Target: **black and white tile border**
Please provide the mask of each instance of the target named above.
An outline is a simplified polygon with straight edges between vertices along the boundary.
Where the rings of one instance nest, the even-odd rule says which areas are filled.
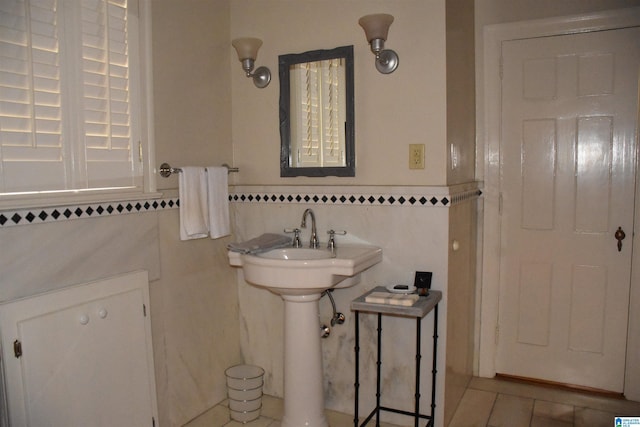
[[[404,194],[340,194],[336,193],[324,194],[285,192],[274,193],[270,192],[233,192],[228,196],[231,203],[300,204],[348,205],[357,206],[437,207],[446,208],[479,197],[482,193],[478,188],[450,195]],[[150,200],[99,203],[69,206],[0,211],[0,229],[13,226],[38,224],[65,221],[70,220],[159,211],[179,208],[179,198],[163,198]]]
[[[423,207],[448,207],[481,196],[481,191],[476,189],[450,195],[398,194],[354,194],[350,193],[338,194],[316,194],[306,192],[292,193],[251,192],[230,194],[230,201],[241,203],[272,203],[315,204],[338,205],[410,206]]]
[[[177,208],[180,201],[176,198],[169,198],[167,199],[160,199],[137,201],[110,202],[80,205],[18,210],[0,212],[0,229],[6,227],[18,225],[23,225],[47,223],[86,218],[91,218],[156,211],[160,210]]]

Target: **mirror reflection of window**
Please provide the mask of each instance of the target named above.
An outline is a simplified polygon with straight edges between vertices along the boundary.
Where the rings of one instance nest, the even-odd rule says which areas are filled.
[[[290,106],[292,119],[291,136],[292,145],[291,158],[292,167],[346,166],[345,145],[345,123],[346,119],[345,98],[345,68],[344,57],[326,60],[294,64],[290,68],[290,79],[291,89]]]

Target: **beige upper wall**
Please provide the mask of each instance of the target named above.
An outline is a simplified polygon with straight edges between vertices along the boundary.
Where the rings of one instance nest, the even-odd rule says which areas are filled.
[[[231,38],[250,36],[264,39],[256,64],[269,66],[273,76],[270,86],[262,90],[255,88],[250,80],[244,77],[237,57],[231,57],[233,160],[241,172],[233,179],[239,184],[372,185],[443,185],[447,180],[446,106],[445,0],[392,0],[382,1],[360,0],[232,0],[231,5]],[[356,175],[352,178],[280,178],[279,161],[280,145],[278,103],[279,98],[278,55],[327,48],[354,44],[355,66]],[[399,67],[392,75],[382,75],[376,71],[373,57],[358,21],[362,15],[381,12],[394,15],[386,47],[395,50],[400,58]],[[425,170],[408,170],[409,144],[426,144]]]
[[[469,110],[465,110],[471,92],[467,77],[468,55],[450,55],[463,48],[468,35],[462,32],[471,0],[267,0],[152,0],[153,33],[156,163],[168,162],[175,166],[233,163],[242,170],[231,178],[241,184],[278,184],[439,185],[466,181],[472,176]],[[277,58],[279,54],[348,45],[355,47],[356,109],[356,178],[279,178],[279,154]],[[589,12],[640,5],[640,0],[475,0],[477,58],[481,59],[482,26],[489,24]],[[401,58],[398,70],[390,75],[381,75],[374,69],[373,58],[357,20],[363,15],[379,11],[395,15],[386,47],[396,50]],[[256,63],[271,67],[274,79],[268,88],[259,91],[244,77],[229,41],[236,36],[259,36],[265,41]],[[408,146],[412,143],[424,143],[426,147],[426,169],[408,170]],[[456,171],[449,170],[451,151],[447,141],[461,146],[458,152],[461,168]],[[177,177],[157,179],[160,189],[177,187]]]
[[[446,0],[446,50],[447,96],[447,160],[446,167],[448,184],[457,184],[471,181],[475,178],[475,73],[474,28],[474,0]]]
[[[152,0],[154,102],[154,113],[157,166],[166,161],[175,167],[186,166],[205,166],[232,163],[231,124],[231,88],[229,68],[230,57],[229,34],[230,30],[229,15],[229,1],[195,0],[184,1],[174,0]],[[158,178],[158,189],[177,188],[177,176]]]

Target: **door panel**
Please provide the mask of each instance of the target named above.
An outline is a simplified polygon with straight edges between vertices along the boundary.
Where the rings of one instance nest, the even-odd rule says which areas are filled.
[[[631,238],[626,239],[619,253],[614,234],[619,225],[630,235],[633,228],[636,117],[640,55],[640,29],[626,29],[503,42],[503,63],[501,133],[501,194],[502,198],[499,338],[496,359],[496,372],[621,392],[623,391],[631,257]]]

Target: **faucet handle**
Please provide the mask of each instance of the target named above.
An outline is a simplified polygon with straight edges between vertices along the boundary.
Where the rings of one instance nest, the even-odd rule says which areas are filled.
[[[335,235],[346,235],[347,233],[346,231],[342,230],[337,231],[332,229],[331,229],[327,231],[327,234],[329,234],[329,238],[327,248],[331,250],[332,252],[335,251]]]
[[[294,229],[289,228],[285,228],[283,231],[286,233],[294,233],[294,236],[292,244],[293,247],[297,248],[301,247],[300,234],[301,230],[298,228],[292,228]]]

